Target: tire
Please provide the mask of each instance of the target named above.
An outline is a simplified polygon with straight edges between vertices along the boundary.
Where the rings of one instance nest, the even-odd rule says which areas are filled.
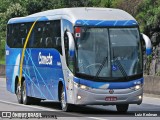
[[[23,104],[23,99],[22,90],[19,84],[17,84],[16,94],[18,102],[18,103]]]
[[[121,105],[116,105],[117,111],[120,113],[126,113],[128,109],[129,105],[130,104],[119,104]]]
[[[66,97],[64,89],[64,87],[62,87],[61,92],[61,98],[60,103],[61,101],[61,107],[62,111],[67,112],[71,111],[72,109],[72,105],[67,103],[65,97]]]
[[[32,104],[38,104],[36,105],[40,104],[41,100],[41,99],[31,97],[27,96],[26,91],[26,82],[24,81],[22,85],[22,99],[23,97],[22,101],[23,99],[23,104],[27,105]]]
[[[27,96],[26,91],[26,83],[27,82],[23,81],[22,86],[22,92],[23,100],[23,104],[27,105],[31,103],[30,97]]]

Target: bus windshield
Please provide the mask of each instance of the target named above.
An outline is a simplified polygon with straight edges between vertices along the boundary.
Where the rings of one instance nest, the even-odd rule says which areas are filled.
[[[108,80],[108,78],[116,79],[119,78],[141,74],[143,69],[142,64],[142,56],[140,39],[139,32],[138,28],[98,28],[84,27],[80,27],[80,33],[76,33],[75,36],[75,41],[77,48],[76,69],[76,73],[78,74],[90,76],[98,78],[102,78]]]

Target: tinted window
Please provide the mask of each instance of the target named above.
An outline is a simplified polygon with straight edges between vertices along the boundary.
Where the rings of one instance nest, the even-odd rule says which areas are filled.
[[[53,48],[57,49],[61,54],[62,49],[61,46],[61,31],[60,20],[55,20],[55,21],[39,22],[37,22],[32,33],[33,38],[31,37],[32,38],[30,39],[34,39],[30,41],[34,41],[32,45],[29,47],[38,48]]]
[[[7,43],[9,47],[14,48],[22,48],[24,45],[28,32],[30,28],[30,24],[25,23],[25,24],[23,23],[21,24],[11,24],[7,26]]]
[[[53,48],[57,49],[60,53],[62,52],[61,43],[61,29],[60,20],[54,20],[56,21],[38,22],[36,23],[33,29],[28,42],[27,44],[27,48]],[[31,26],[34,23],[22,23],[20,24],[12,24],[8,25],[7,30],[7,44],[12,48],[23,48],[24,46],[25,41]]]

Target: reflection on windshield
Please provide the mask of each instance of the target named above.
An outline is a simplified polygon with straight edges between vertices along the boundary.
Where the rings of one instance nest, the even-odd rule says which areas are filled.
[[[84,28],[86,29],[82,29],[81,36],[78,40],[77,38],[78,56],[78,72],[81,73],[93,76],[95,76],[98,70],[102,65],[103,60],[108,56],[108,32],[107,28]],[[108,68],[107,63],[106,63],[103,68],[104,69],[100,72],[99,76],[104,77],[109,76],[107,72],[108,70],[109,72]],[[101,72],[104,70],[106,72]]]
[[[108,78],[109,77],[117,78],[118,77],[124,77],[124,75],[121,71],[126,71],[126,76],[130,76],[141,73],[142,71],[142,57],[141,53],[140,42],[139,33],[137,28],[91,28],[81,27],[80,36],[79,34],[77,38],[76,36],[77,54],[77,59],[76,57],[77,63],[77,67],[76,72],[79,73],[91,76],[97,76],[97,72],[98,73],[98,77]],[[116,58],[124,70],[120,70],[120,69],[117,64],[114,60]],[[104,65],[102,65],[104,58],[108,58],[107,59]],[[102,66],[103,66],[99,73],[98,72],[101,67]]]
[[[138,32],[136,28],[131,28],[115,29],[111,28],[113,29],[109,29],[111,45],[112,57],[113,61],[116,58],[122,66],[122,67],[128,76],[134,75],[140,73],[141,73],[142,69],[142,65],[141,60],[143,58],[139,57],[142,56],[140,52],[139,53],[140,49],[139,36]],[[115,64],[114,62],[111,65],[118,69],[112,70],[112,77],[121,77],[122,75],[122,73],[116,64],[116,62]]]

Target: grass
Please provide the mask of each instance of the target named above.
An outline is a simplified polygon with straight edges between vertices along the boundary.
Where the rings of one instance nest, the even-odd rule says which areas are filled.
[[[1,57],[3,58],[0,58],[0,65],[5,65],[5,57]]]

